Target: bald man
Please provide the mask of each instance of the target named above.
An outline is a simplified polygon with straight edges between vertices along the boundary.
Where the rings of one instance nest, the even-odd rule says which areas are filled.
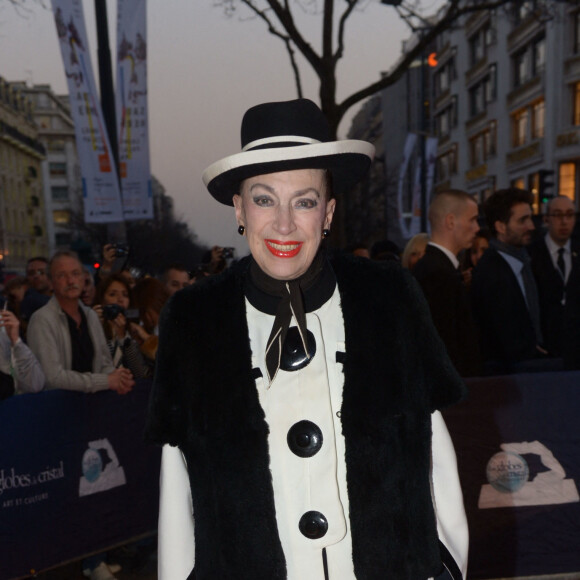
[[[425,255],[417,263],[412,272],[422,288],[430,308],[434,323],[458,372],[463,376],[476,376],[481,374],[481,361],[476,330],[471,310],[469,297],[459,269],[458,255],[462,250],[470,248],[479,229],[478,220],[479,213],[477,204],[468,193],[458,190],[448,190],[437,194],[433,199],[429,209],[428,217],[431,228],[431,239],[427,246]]]
[[[564,357],[567,368],[580,368],[580,340],[578,336],[580,323],[576,317],[580,309],[580,245],[571,240],[576,221],[576,208],[572,200],[565,196],[557,196],[548,203],[544,217],[546,234],[532,244],[529,249],[532,259],[532,267],[538,290],[540,306],[540,315],[544,346],[553,356]]]

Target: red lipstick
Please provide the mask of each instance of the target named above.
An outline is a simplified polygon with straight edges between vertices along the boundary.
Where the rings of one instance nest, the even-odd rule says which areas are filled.
[[[291,258],[296,256],[302,248],[303,242],[295,241],[283,241],[268,239],[264,239],[265,243],[268,250],[275,256],[281,258]]]

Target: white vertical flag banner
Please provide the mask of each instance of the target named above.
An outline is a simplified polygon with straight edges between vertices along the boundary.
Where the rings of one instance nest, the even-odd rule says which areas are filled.
[[[89,223],[99,223],[118,222],[123,220],[123,215],[120,191],[116,170],[92,71],[82,4],[82,0],[52,0],[52,4],[60,47],[69,89],[71,111],[75,127],[76,144],[80,162],[82,175],[85,221]]]
[[[412,204],[412,212],[409,227],[407,224],[407,219],[403,212],[404,183],[411,157],[416,145],[417,139],[417,135],[410,132],[407,136],[404,148],[403,157],[400,167],[398,186],[398,211],[399,223],[402,235],[407,239],[411,237],[419,231],[418,219],[416,214],[418,202],[416,188],[416,180],[414,186]]]
[[[121,184],[124,212],[125,220],[148,219],[153,218],[153,206],[151,184],[148,129],[147,70],[146,0],[118,0],[117,41],[117,76],[116,107],[117,121],[119,125],[119,147]]]

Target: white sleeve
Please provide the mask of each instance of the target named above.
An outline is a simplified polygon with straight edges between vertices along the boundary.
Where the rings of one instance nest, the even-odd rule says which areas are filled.
[[[438,531],[440,541],[447,547],[462,573],[464,579],[466,578],[469,540],[467,520],[464,508],[462,492],[459,479],[456,457],[452,441],[441,413],[437,411],[432,414],[432,491]]]
[[[193,513],[189,479],[185,460],[179,448],[164,444],[162,452],[160,483],[160,504],[158,534],[158,580],[186,580],[194,566],[194,559],[195,553]]]

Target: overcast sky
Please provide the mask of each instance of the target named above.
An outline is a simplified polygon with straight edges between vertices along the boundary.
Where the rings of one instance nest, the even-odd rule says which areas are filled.
[[[202,184],[201,175],[204,168],[216,160],[240,151],[239,133],[242,114],[250,107],[261,102],[293,99],[297,96],[289,61],[282,43],[267,32],[262,22],[254,18],[226,17],[213,0],[150,0],[148,4],[149,111],[151,163],[152,171],[175,201],[176,215],[186,221],[201,242],[207,245],[235,246],[240,256],[247,252],[244,240],[237,235],[233,210],[215,202]],[[7,0],[0,0],[0,75],[9,81],[26,81],[30,84],[50,84],[57,94],[65,94],[67,89],[52,12],[27,0],[28,5],[35,6],[31,12],[18,15]],[[346,55],[338,71],[338,93],[341,98],[379,78],[381,71],[388,70],[400,54],[401,41],[409,35],[392,8],[380,4],[378,0],[367,0],[365,9],[354,14],[349,21],[346,39]],[[309,32],[308,37],[316,51],[320,45],[320,16],[303,15],[299,21]],[[96,37],[94,19],[94,0],[83,0],[91,53],[96,57]],[[318,88],[313,74],[303,65],[304,95],[318,103]],[[116,17],[116,0],[107,0],[112,49],[114,52]],[[355,107],[340,128],[340,136],[345,137]],[[342,8],[343,2],[337,1],[337,8]]]

